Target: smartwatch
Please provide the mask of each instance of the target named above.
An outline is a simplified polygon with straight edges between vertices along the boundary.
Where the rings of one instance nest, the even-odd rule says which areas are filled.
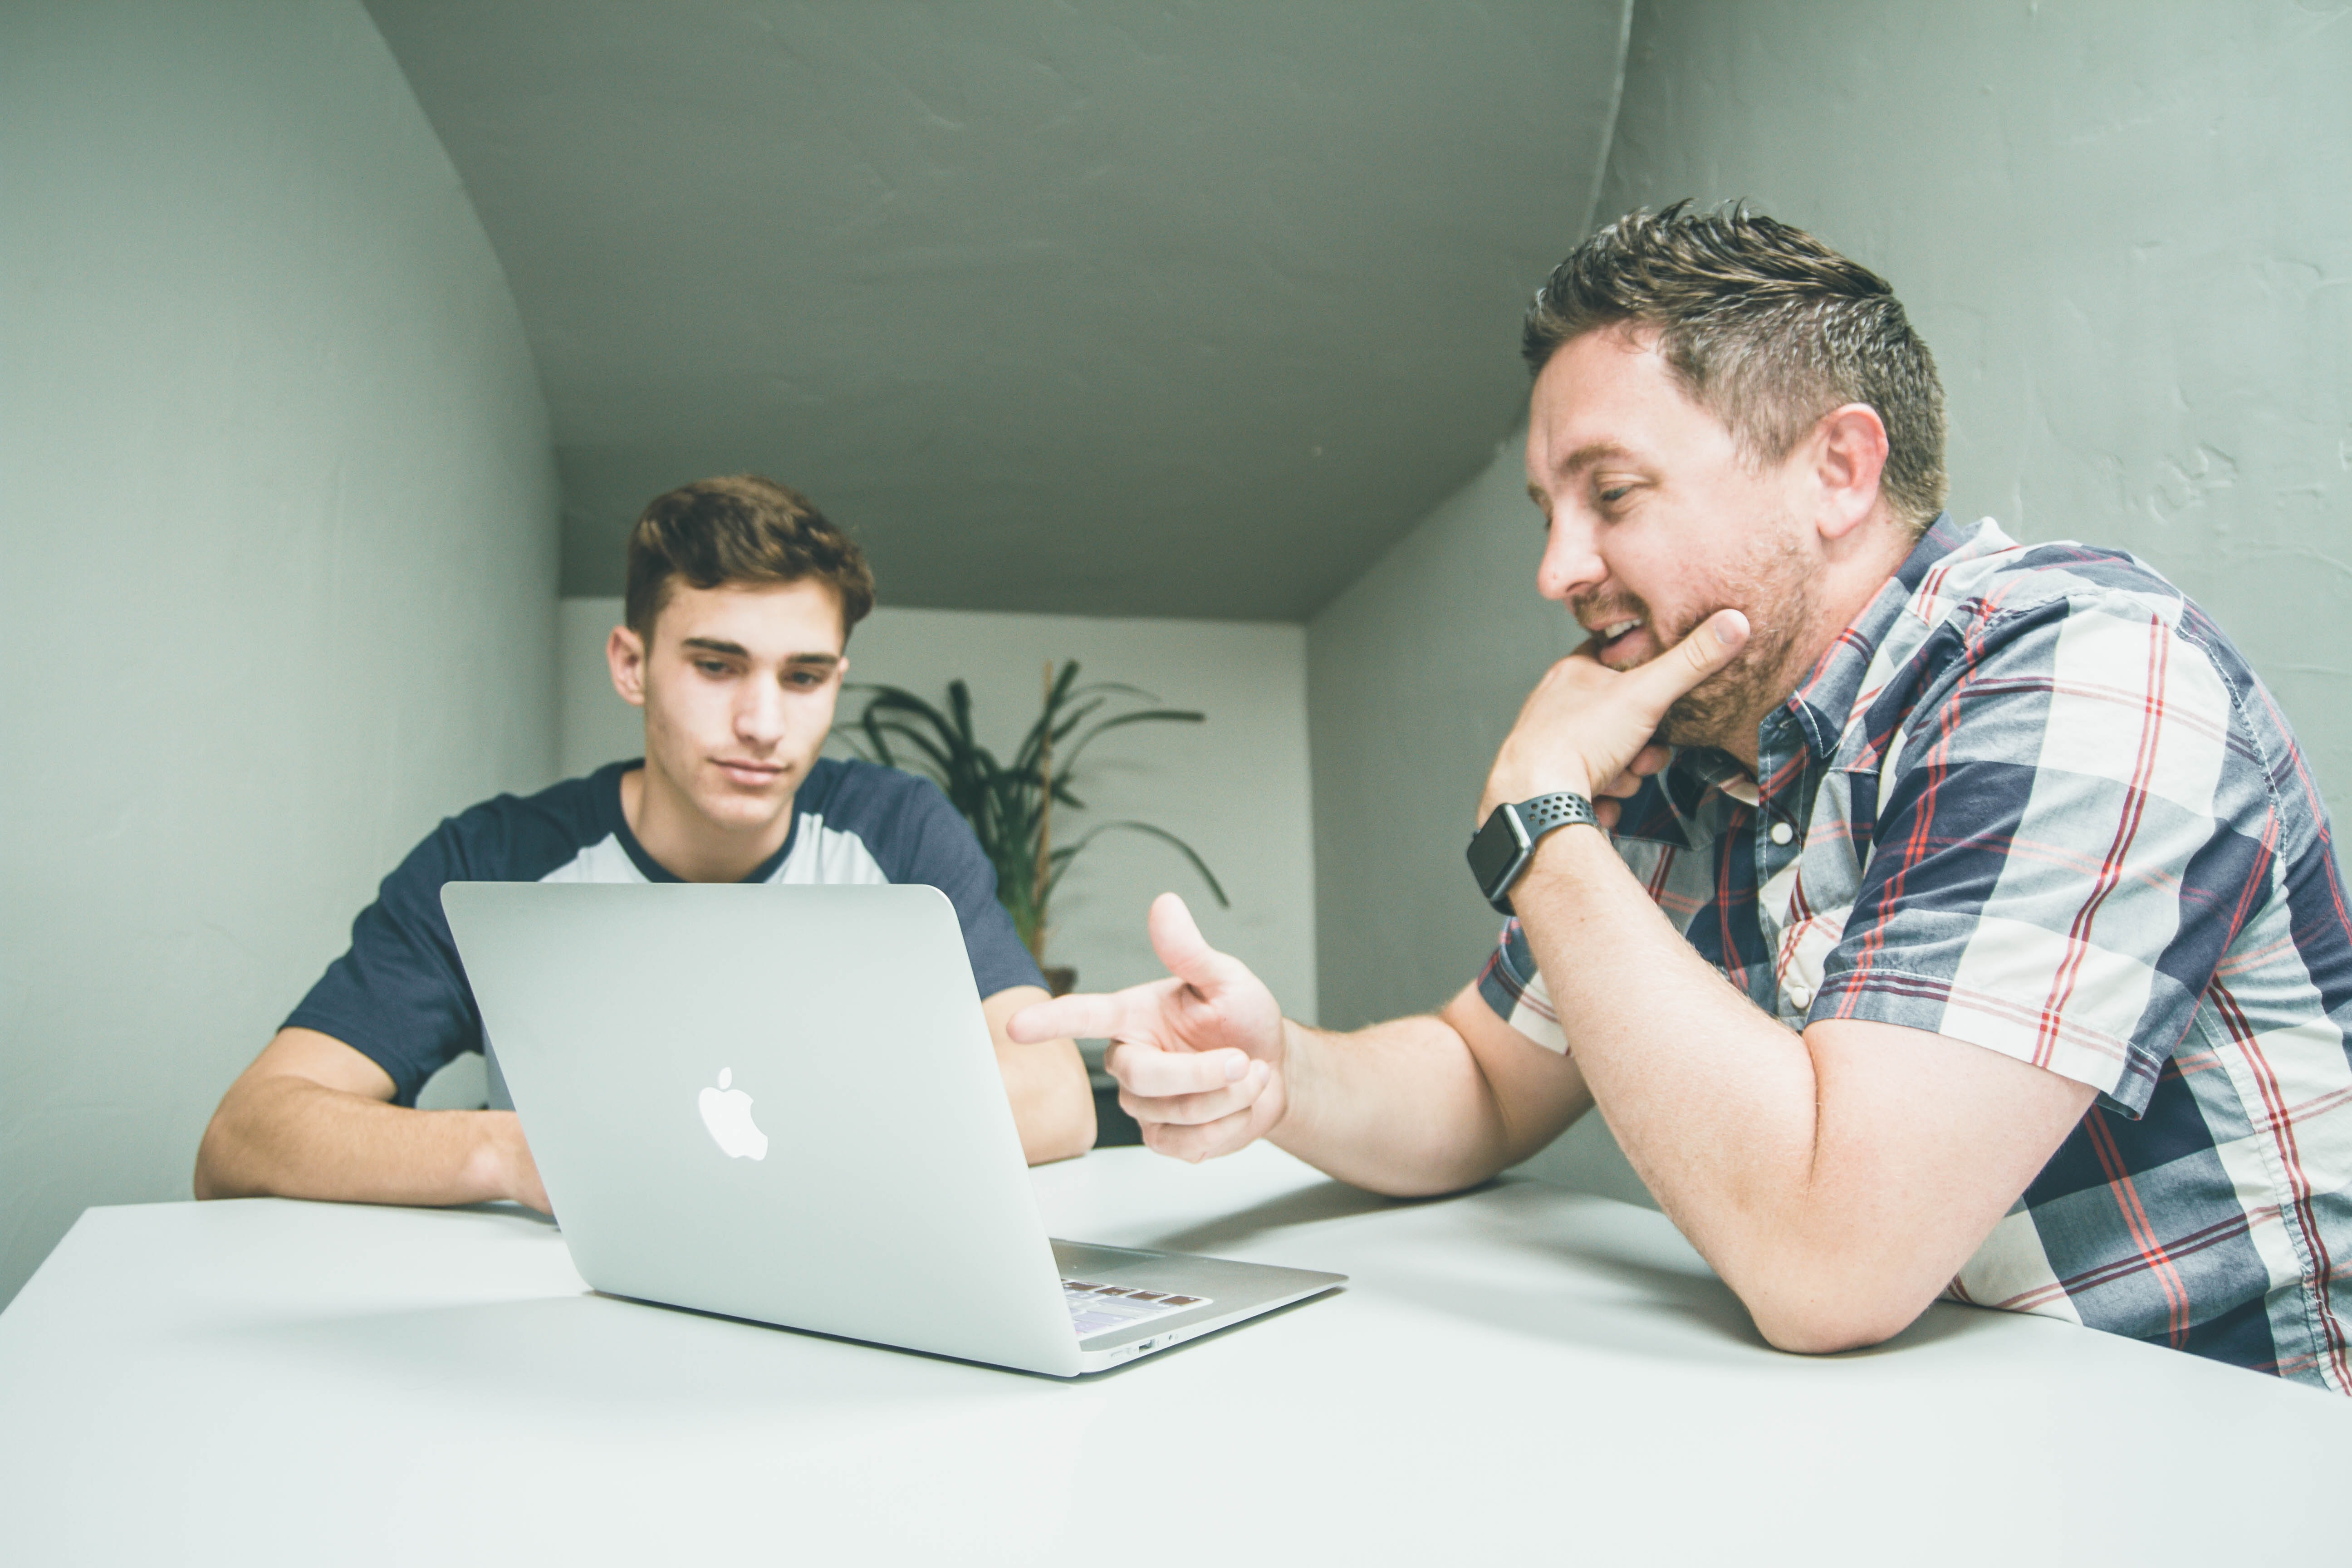
[[[1559,791],[1519,803],[1498,805],[1470,840],[1465,856],[1479,889],[1496,911],[1507,916],[1514,913],[1507,891],[1530,859],[1538,841],[1552,831],[1577,823],[1600,826],[1591,803],[1586,796]]]

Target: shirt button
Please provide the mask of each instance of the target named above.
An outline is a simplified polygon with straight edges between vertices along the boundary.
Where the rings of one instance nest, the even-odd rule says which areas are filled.
[[[1800,984],[1787,987],[1786,996],[1792,1008],[1801,1011],[1809,1007],[1813,993],[1807,987]]]
[[[1773,845],[1785,846],[1791,842],[1793,836],[1793,829],[1787,821],[1774,821],[1769,830],[1769,837]]]

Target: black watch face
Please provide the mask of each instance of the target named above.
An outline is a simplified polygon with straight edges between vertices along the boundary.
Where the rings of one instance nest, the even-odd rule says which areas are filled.
[[[1521,847],[1507,816],[1498,808],[1474,837],[1466,851],[1468,862],[1479,888],[1484,891],[1495,889],[1520,856]]]

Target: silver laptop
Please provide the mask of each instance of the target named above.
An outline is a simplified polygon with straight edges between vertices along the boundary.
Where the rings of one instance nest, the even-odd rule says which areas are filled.
[[[1340,1275],[1048,1239],[1042,1223],[952,906],[929,887],[449,883],[441,895],[469,981],[576,1268],[598,1291],[1063,1377],[1104,1370],[1343,1284]]]

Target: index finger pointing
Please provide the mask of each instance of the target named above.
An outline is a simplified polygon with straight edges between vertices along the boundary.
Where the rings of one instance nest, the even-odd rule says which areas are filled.
[[[1013,1015],[1006,1024],[1007,1034],[1015,1043],[1033,1044],[1060,1038],[1108,1038],[1119,1032],[1129,1018],[1129,1010],[1117,995],[1082,994],[1071,994],[1030,1005]]]

